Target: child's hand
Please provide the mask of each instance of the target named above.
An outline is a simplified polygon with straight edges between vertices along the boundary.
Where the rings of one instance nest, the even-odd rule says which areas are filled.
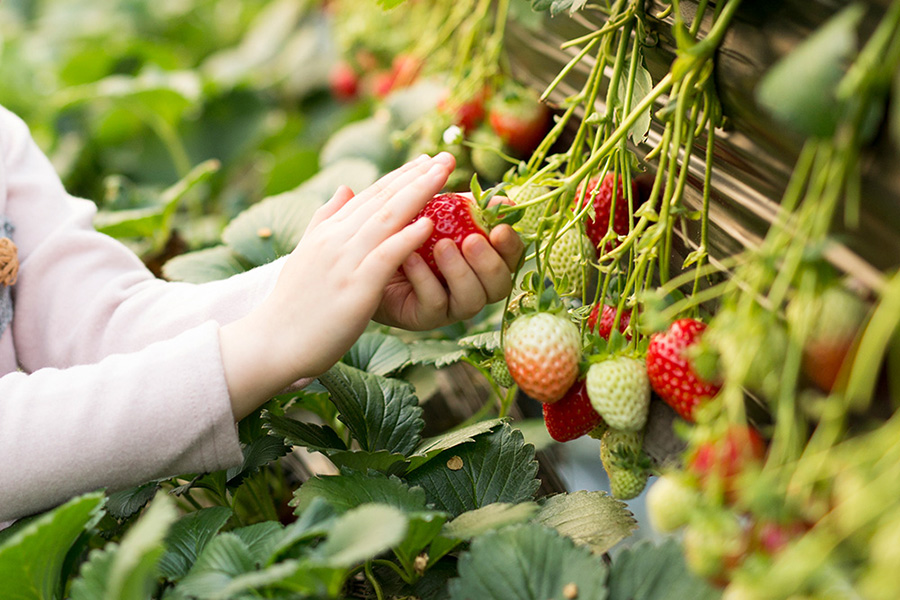
[[[287,259],[273,291],[261,305],[247,316],[220,329],[220,341],[228,386],[236,418],[240,418],[254,409],[263,401],[297,379],[321,374],[339,360],[363,332],[381,302],[386,288],[402,264],[430,235],[433,225],[430,220],[421,219],[409,224],[426,203],[442,188],[454,166],[453,156],[443,153],[434,158],[422,157],[385,176],[355,197],[348,188],[342,188],[316,213],[299,244]],[[469,252],[473,258],[479,256],[477,247]],[[450,257],[454,270],[461,266]],[[509,279],[508,267],[502,269]],[[478,265],[487,264],[479,257]]]
[[[435,246],[435,260],[446,281],[446,289],[418,253],[411,253],[403,264],[402,271],[395,275],[385,289],[384,296],[374,318],[381,323],[411,330],[429,330],[474,316],[487,304],[499,301],[507,296],[512,288],[512,276],[525,246],[509,225],[500,225],[490,231],[490,241],[477,234],[469,235],[462,244],[462,251],[449,239],[440,240]],[[506,200],[498,197],[494,201]]]

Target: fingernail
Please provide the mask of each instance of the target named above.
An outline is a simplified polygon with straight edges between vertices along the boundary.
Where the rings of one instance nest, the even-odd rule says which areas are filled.
[[[439,164],[437,164],[430,167],[428,171],[426,172],[426,176],[433,178],[444,178],[448,175],[445,167]]]
[[[440,152],[434,159],[439,162],[449,166],[453,164],[455,160],[452,154],[445,152]]]
[[[473,256],[478,256],[484,253],[487,249],[487,240],[483,237],[479,235],[475,234],[474,236],[476,239],[471,243],[469,251]]]

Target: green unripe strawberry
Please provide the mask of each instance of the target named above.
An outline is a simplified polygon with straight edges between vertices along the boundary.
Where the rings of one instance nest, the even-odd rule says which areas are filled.
[[[547,255],[548,266],[560,293],[571,293],[579,297],[586,288],[596,268],[591,264],[596,258],[596,251],[590,239],[577,227],[572,227],[556,238]]]
[[[696,490],[687,485],[681,477],[672,474],[668,474],[659,477],[649,489],[646,498],[646,504],[651,525],[658,531],[662,533],[672,532],[687,524],[693,511],[698,504],[699,496]]]
[[[712,512],[706,511],[698,513],[685,530],[683,540],[686,563],[693,572],[720,582],[728,581],[730,572],[742,563],[748,551],[748,535],[735,514],[726,510]]]
[[[492,183],[500,181],[506,172],[512,165],[501,153],[505,151],[502,140],[489,128],[479,128],[472,133],[470,140],[473,144],[470,154],[471,162],[476,172],[487,181]]]
[[[516,384],[515,382],[510,374],[507,364],[502,355],[498,355],[491,360],[490,371],[491,377],[498,386],[505,388],[509,388]]]
[[[561,399],[578,377],[582,348],[580,331],[574,323],[563,315],[546,312],[521,315],[511,323],[504,337],[504,357],[512,378],[524,393],[541,402],[554,402]]]
[[[542,219],[546,210],[547,201],[543,201],[526,207],[521,217],[517,222],[513,224],[513,228],[521,233],[528,234],[533,234],[537,232]],[[509,188],[507,192],[508,197],[517,205],[521,205],[533,200],[549,192],[550,188],[546,186],[532,185],[514,185]]]
[[[625,432],[610,428],[603,435],[601,439],[600,454],[601,461],[610,481],[610,491],[613,496],[621,500],[628,500],[637,497],[645,488],[648,478],[648,473],[644,465],[642,448],[643,436],[642,432]]]
[[[610,427],[624,431],[640,431],[646,423],[649,414],[650,396],[650,385],[644,361],[626,356],[619,356],[591,365],[586,375],[588,395],[594,408]]]

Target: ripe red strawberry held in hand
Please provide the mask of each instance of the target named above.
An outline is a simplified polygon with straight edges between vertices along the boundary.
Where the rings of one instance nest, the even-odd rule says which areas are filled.
[[[572,386],[559,401],[552,403],[543,403],[543,418],[548,432],[553,439],[559,442],[567,442],[578,438],[594,430],[603,423],[602,417],[594,410],[588,397],[585,380],[581,379]]]
[[[511,375],[523,393],[541,402],[550,403],[560,400],[577,379],[582,348],[580,331],[577,326],[565,316],[547,311],[522,315],[513,320],[505,334],[503,345],[504,355]]]
[[[586,185],[582,182],[577,189],[575,210],[579,210],[585,203],[589,203],[596,190],[589,214],[585,218],[585,231],[599,252],[607,253],[620,244],[617,240],[608,241],[605,245],[600,242],[609,229],[611,213],[613,217],[612,230],[619,235],[625,235],[630,231],[629,214],[629,203],[623,187],[623,179],[610,172],[601,180],[600,174],[589,179]],[[638,202],[637,188],[632,181],[632,199],[635,206]],[[613,194],[615,190],[615,205],[613,213]]]
[[[434,247],[437,242],[443,239],[451,239],[460,249],[465,238],[472,234],[476,234],[488,238],[488,230],[477,206],[468,196],[454,193],[437,194],[426,204],[413,221],[423,218],[429,218],[434,224],[433,231],[427,240],[417,249],[417,253],[422,257],[441,282],[446,282],[437,265],[434,256]]]
[[[704,380],[695,371],[687,351],[696,344],[706,328],[706,324],[696,319],[686,318],[674,321],[666,331],[654,334],[651,338],[646,355],[647,370],[653,390],[684,419],[694,423],[694,410],[701,403],[715,396],[721,388],[718,384]]]

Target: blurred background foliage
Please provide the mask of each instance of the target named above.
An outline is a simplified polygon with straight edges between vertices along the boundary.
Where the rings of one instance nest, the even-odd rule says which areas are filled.
[[[0,103],[26,120],[39,146],[47,153],[70,193],[95,201],[101,210],[97,222],[113,227],[108,232],[126,239],[148,261],[218,243],[223,227],[239,213],[260,199],[294,189],[319,171],[319,153],[330,133],[370,113],[369,99],[337,103],[328,91],[328,75],[340,54],[332,32],[329,12],[316,0],[98,0],[4,0],[0,10]],[[124,226],[109,214],[128,215]]]

